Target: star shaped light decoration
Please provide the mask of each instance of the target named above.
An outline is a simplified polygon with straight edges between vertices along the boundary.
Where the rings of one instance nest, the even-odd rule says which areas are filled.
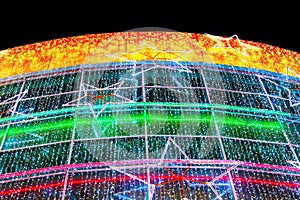
[[[136,102],[132,100],[118,94],[118,92],[121,88],[125,81],[121,81],[110,85],[103,88],[100,88],[83,82],[81,86],[80,90],[84,95],[78,97],[67,103],[66,103],[62,105],[66,107],[71,106],[71,107],[82,106],[89,106],[89,108],[92,114],[95,119],[101,114],[108,104],[121,103],[119,102],[111,102],[106,100],[106,97],[110,96],[114,96],[122,100],[123,104],[125,102],[133,103]],[[93,107],[94,103],[98,100],[102,101],[102,107],[97,113]],[[107,90],[112,88],[116,89],[112,93],[104,95],[102,95],[102,91]],[[101,93],[99,95],[95,95],[92,93],[97,91]]]
[[[224,193],[219,194],[215,187],[215,186],[219,184],[215,183],[235,169],[240,165],[240,161],[228,161],[224,160],[220,161],[198,160],[194,160],[188,157],[184,150],[170,137],[169,137],[161,156],[158,162],[149,159],[150,163],[141,164],[125,165],[111,165],[110,169],[130,177],[132,179],[140,182],[146,185],[148,190],[148,196],[150,200],[154,197],[155,189],[158,188],[163,187],[168,184],[173,183],[179,182],[183,195],[182,199],[188,200],[186,192],[186,187],[194,187],[201,186],[199,187],[207,186],[213,191],[217,199],[221,200]],[[209,164],[213,164],[228,165],[225,171],[212,178],[210,181],[204,181],[190,178],[186,175],[193,165],[202,165]],[[174,145],[182,154],[186,159],[188,165],[182,173],[178,174],[172,171],[169,167],[164,165],[165,157],[170,145]],[[168,172],[171,176],[167,181],[156,183],[152,183],[152,178],[150,169],[154,168],[160,168]],[[142,168],[149,172],[146,177],[142,177],[131,172],[130,171],[134,169],[139,169]],[[120,193],[121,194],[125,194],[132,190],[127,190]],[[192,185],[191,183],[197,183]],[[187,182],[187,184],[184,183]]]
[[[213,41],[216,43],[212,46],[212,49],[215,49],[219,51],[224,48],[227,52],[229,49],[232,53],[244,56],[249,56],[249,54],[248,49],[252,51],[258,51],[262,50],[258,47],[244,43],[245,42],[242,42],[236,34],[232,36],[228,37],[214,36],[216,35],[206,34],[208,33],[204,34]]]
[[[212,163],[206,160],[194,160],[188,157],[188,156],[182,148],[170,137],[169,137],[163,152],[159,163],[157,164],[159,165],[168,172],[172,176],[171,180],[170,180],[156,184],[156,186],[161,186],[174,182],[179,182],[180,185],[183,193],[183,199],[184,199],[188,200],[184,183],[184,181],[198,183],[199,186],[203,185],[207,185],[214,193],[219,200],[223,200],[221,196],[215,188],[216,184],[217,181],[224,176],[228,175],[229,173],[240,165],[240,161],[219,161],[214,164],[231,165],[231,166],[226,168],[226,171],[214,177],[212,180],[204,182],[200,180],[193,180],[189,179],[186,175],[189,170],[193,165],[206,164],[210,164]],[[181,174],[177,174],[167,167],[163,165],[163,162],[165,158],[166,153],[170,144],[173,144],[184,156],[188,162],[188,166]]]
[[[138,49],[133,51],[117,53],[115,54],[106,54],[107,57],[115,58],[114,62],[132,62],[133,64],[133,71],[132,75],[135,76],[141,73],[158,68],[166,68],[172,70],[181,71],[189,73],[193,72],[187,68],[187,67],[180,63],[180,61],[188,61],[187,55],[193,52],[193,50],[161,50],[143,41],[140,44]],[[138,61],[146,63],[146,61],[151,61],[153,62],[153,66],[148,66],[148,68],[141,71],[142,72],[135,73],[135,71],[136,65]],[[178,67],[171,66],[161,65],[160,66],[159,61],[168,61],[173,63]]]
[[[22,123],[34,120],[38,119],[36,118],[38,117],[33,117],[28,114],[22,112],[18,112],[17,109],[18,104],[24,97],[28,92],[28,90],[25,90],[21,92],[20,93],[13,96],[1,102],[0,101],[0,105],[12,103],[14,103],[14,105],[10,108],[0,113],[0,119],[2,115],[6,115],[9,113],[11,113],[11,116],[20,115],[30,119],[23,120],[14,122],[9,121],[9,123],[5,124],[1,124],[0,127],[5,126],[9,124],[13,124]],[[30,110],[29,108],[28,110]]]

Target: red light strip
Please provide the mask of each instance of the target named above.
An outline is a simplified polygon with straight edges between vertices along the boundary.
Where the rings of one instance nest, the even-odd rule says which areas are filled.
[[[233,177],[233,181],[235,182],[250,183],[254,184],[267,185],[283,187],[296,188],[300,188],[300,183],[282,182],[271,181],[258,179],[245,178],[237,177]],[[42,185],[33,186],[20,188],[16,189],[10,189],[2,191],[0,191],[0,195],[10,195],[16,193],[20,193],[33,191],[50,188],[58,187],[62,187],[64,183],[65,182],[56,182],[58,183],[53,183]],[[131,177],[127,176],[119,176],[117,177],[108,178],[90,179],[84,179],[70,180],[68,181],[68,185],[75,185],[90,184],[108,182],[124,181],[128,181],[132,179]],[[208,181],[212,180],[215,176],[185,176],[185,180],[193,182],[197,182],[205,184]],[[155,180],[169,180],[174,178],[174,176],[168,175],[155,175],[151,176],[152,181]],[[136,176],[141,179],[145,179],[147,175],[139,175],[141,176]],[[225,176],[219,179],[220,180],[225,181],[229,178]]]

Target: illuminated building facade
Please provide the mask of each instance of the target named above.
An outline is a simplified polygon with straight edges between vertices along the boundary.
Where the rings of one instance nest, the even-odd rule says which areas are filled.
[[[31,44],[0,51],[0,182],[0,199],[269,199],[300,199],[300,126],[299,122],[300,94],[300,80],[299,53],[257,42],[241,40],[236,36],[224,37],[207,34],[155,31],[143,32],[129,32],[93,34],[59,39]]]

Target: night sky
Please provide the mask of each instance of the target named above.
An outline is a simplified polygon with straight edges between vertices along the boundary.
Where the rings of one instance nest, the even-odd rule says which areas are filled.
[[[37,42],[66,37],[95,33],[126,31],[133,29],[151,27],[169,29],[175,31],[184,32],[207,33],[214,35],[231,37],[230,36],[236,35],[241,39],[264,43],[298,52],[300,52],[300,47],[299,12],[296,5],[286,5],[282,3],[275,9],[271,6],[262,8],[257,5],[245,5],[238,8],[231,8],[228,1],[216,8],[219,3],[215,2],[208,6],[190,5],[185,6],[179,5],[172,7],[152,5],[145,9],[147,3],[139,8],[132,7],[122,9],[123,4],[118,7],[113,6],[116,2],[111,5],[100,6],[85,4],[79,4],[76,8],[58,5],[53,5],[54,9],[46,9],[47,4],[43,5],[43,9],[33,7],[24,9],[20,6],[19,10],[14,9],[10,12],[3,14],[0,27],[0,50]]]

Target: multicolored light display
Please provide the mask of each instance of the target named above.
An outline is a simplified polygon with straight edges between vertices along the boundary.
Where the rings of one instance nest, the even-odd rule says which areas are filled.
[[[300,199],[300,127],[299,123],[300,89],[299,53],[266,44],[242,40],[236,36],[224,37],[207,34],[154,31],[136,31],[86,35],[59,39],[31,44],[0,51],[0,199],[21,199],[25,198],[42,199],[236,199]]]

